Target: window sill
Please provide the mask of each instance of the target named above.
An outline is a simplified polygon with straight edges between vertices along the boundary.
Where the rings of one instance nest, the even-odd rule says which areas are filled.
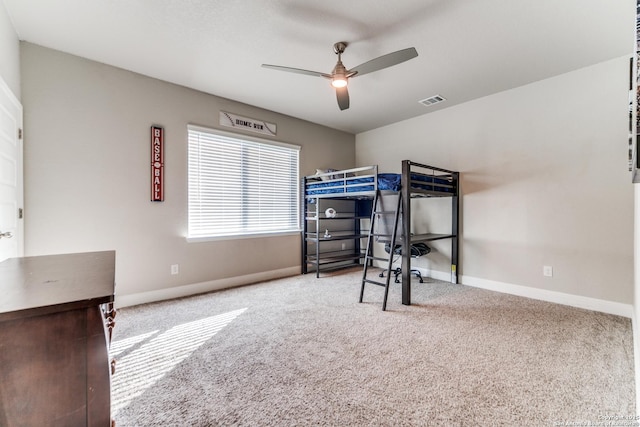
[[[187,243],[194,243],[216,241],[248,239],[265,238],[272,237],[291,236],[300,234],[301,230],[293,230],[295,231],[261,233],[229,235],[215,236],[191,237],[186,237]]]

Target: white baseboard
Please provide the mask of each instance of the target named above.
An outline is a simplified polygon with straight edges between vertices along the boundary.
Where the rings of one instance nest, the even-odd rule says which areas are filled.
[[[461,276],[460,283],[464,285],[505,293],[549,302],[585,309],[617,315],[629,318],[633,318],[633,305],[570,294],[518,285],[494,281],[467,276]]]
[[[525,297],[569,306],[617,315],[633,319],[634,310],[632,305],[565,293],[495,281],[468,276],[461,275],[457,277],[459,283],[465,285],[513,295]],[[423,276],[444,281],[451,281],[451,275],[445,272],[421,268],[417,268]]]
[[[640,332],[638,329],[640,325],[638,325],[638,318],[636,310],[634,309],[632,317],[633,348],[634,352],[634,366],[635,378],[636,400],[636,408],[640,408],[640,379],[638,374],[640,373]]]
[[[459,283],[469,286],[555,303],[612,314],[634,319],[634,311],[632,305],[536,288],[495,281],[468,276],[459,276]],[[300,274],[300,270],[298,266],[287,268],[187,285],[139,293],[124,295],[118,295],[116,290],[115,304],[118,308],[182,297],[250,284]],[[417,268],[424,276],[443,281],[451,281],[451,274],[447,272]],[[640,334],[634,324],[634,334]],[[639,339],[633,342],[638,343]]]
[[[442,281],[451,282],[451,273],[444,272],[435,270],[431,270],[423,268],[418,268],[412,265],[412,269],[416,269],[419,270],[424,277],[428,277],[433,279]]]
[[[123,295],[118,295],[116,285],[115,307],[119,308],[182,297],[194,295],[224,289],[280,278],[287,277],[300,274],[300,266],[286,268],[234,277],[169,288],[139,293]]]

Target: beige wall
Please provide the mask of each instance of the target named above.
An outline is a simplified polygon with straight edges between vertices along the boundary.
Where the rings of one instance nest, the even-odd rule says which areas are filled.
[[[117,253],[116,291],[119,301],[140,302],[140,298],[126,300],[129,294],[147,294],[154,299],[175,295],[161,293],[165,289],[220,280],[235,284],[244,282],[234,277],[249,275],[244,281],[299,272],[300,258],[300,239],[299,235],[194,243],[185,242],[187,226],[187,123],[217,128],[220,110],[277,124],[279,141],[301,145],[301,174],[310,174],[323,167],[350,168],[355,162],[355,136],[229,100],[220,98],[24,42],[21,46],[23,97],[25,112],[25,169],[26,255],[33,255],[115,249]],[[150,127],[153,123],[165,128],[165,201],[160,203],[149,202]],[[170,264],[180,264],[180,275],[170,276]]]
[[[20,75],[19,52],[19,41],[7,12],[5,8],[4,3],[0,0],[0,76],[11,90],[16,97],[20,100]]]
[[[464,283],[487,283],[516,285],[628,304],[633,304],[633,190],[627,165],[628,87],[629,57],[617,59],[361,134],[356,137],[357,165],[379,164],[381,171],[398,172],[401,159],[408,159],[461,172],[462,202],[460,271]],[[448,246],[442,243],[436,246],[439,252],[420,261],[420,266],[446,272]],[[542,276],[543,265],[553,266],[554,276],[550,278]],[[429,226],[428,218],[422,224]]]

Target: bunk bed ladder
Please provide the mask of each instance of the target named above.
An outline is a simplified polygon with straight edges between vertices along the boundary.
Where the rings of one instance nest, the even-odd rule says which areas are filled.
[[[397,230],[402,204],[402,193],[396,193],[398,198],[397,205],[395,210],[380,210],[382,206],[381,200],[382,196],[380,190],[376,190],[370,222],[370,227],[365,256],[362,281],[359,302],[362,303],[366,283],[384,286],[385,288],[382,310],[385,311],[386,307],[390,282],[394,250],[397,238]],[[383,261],[387,262],[386,275],[385,283],[367,278],[368,268],[373,261]],[[393,228],[391,234],[386,234],[376,233],[375,223],[377,219],[382,216],[388,216],[394,214]],[[389,243],[391,248],[388,258],[382,257],[377,257],[373,255],[373,245],[374,239],[382,238]]]

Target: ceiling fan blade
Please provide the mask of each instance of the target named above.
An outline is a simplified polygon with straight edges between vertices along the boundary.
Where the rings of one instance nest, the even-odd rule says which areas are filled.
[[[411,47],[381,56],[359,65],[349,70],[349,72],[358,72],[352,77],[355,77],[393,66],[411,59],[417,57],[418,53],[414,47]]]
[[[349,108],[349,96],[347,87],[346,86],[341,88],[336,88],[337,101],[339,106],[340,110],[344,110]]]
[[[262,64],[262,67],[267,68],[283,71],[314,76],[329,78],[330,79],[332,75],[329,74],[313,71],[295,68],[275,65],[266,64]]]

